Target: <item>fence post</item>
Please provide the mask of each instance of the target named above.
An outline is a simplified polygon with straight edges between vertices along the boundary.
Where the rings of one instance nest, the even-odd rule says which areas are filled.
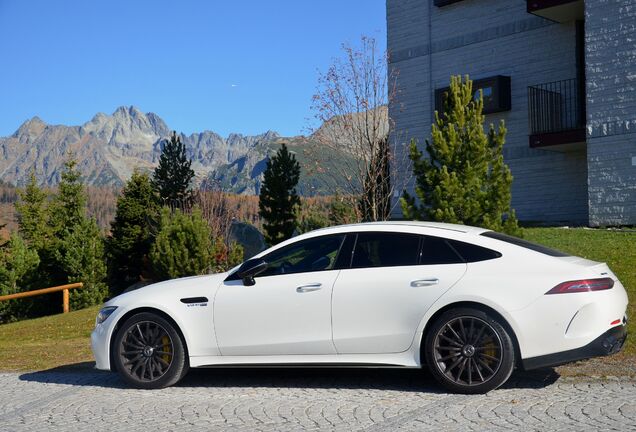
[[[69,291],[68,289],[64,289],[63,292],[63,313],[68,313],[69,311]]]
[[[83,288],[83,282],[73,283],[64,285],[46,288],[35,290],[15,293],[7,295],[0,296],[0,301],[10,300],[28,297],[56,292],[63,291],[63,313],[68,313],[70,309],[69,304],[69,289],[78,288]]]

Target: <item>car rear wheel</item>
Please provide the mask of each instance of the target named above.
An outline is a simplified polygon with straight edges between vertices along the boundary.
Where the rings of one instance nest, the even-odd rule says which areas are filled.
[[[514,346],[510,335],[497,319],[478,309],[468,308],[458,308],[444,312],[432,325],[425,337],[424,356],[431,372],[437,381],[452,392],[472,394],[477,393],[484,393],[497,388],[507,381],[514,369]]]
[[[127,382],[138,388],[151,389],[163,388],[175,384],[186,374],[188,368],[186,360],[184,345],[181,337],[172,324],[162,317],[153,313],[144,312],[135,315],[126,320],[116,335],[114,342],[114,353],[113,360],[118,371]]]

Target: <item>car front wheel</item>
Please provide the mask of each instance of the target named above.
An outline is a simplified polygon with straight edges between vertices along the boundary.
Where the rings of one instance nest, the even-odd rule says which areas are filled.
[[[493,317],[481,310],[470,308],[458,308],[444,312],[433,324],[427,333],[425,338],[424,355],[430,370],[437,381],[452,392],[469,394],[484,393],[497,388],[507,381],[514,369],[514,345],[508,331]]]
[[[113,361],[117,370],[128,383],[138,388],[151,389],[163,388],[175,384],[184,376],[188,369],[185,354],[184,344],[179,334],[171,323],[159,315],[147,312],[143,312],[128,318],[123,324],[115,337]]]

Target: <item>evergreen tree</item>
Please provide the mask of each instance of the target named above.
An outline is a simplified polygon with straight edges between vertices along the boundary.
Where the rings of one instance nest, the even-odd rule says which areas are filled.
[[[300,233],[304,233],[329,226],[330,222],[327,215],[317,209],[315,205],[307,209],[303,215],[299,211],[297,231]]]
[[[62,237],[56,250],[56,257],[66,275],[66,283],[83,282],[83,289],[70,290],[70,308],[75,310],[102,303],[108,292],[107,286],[104,281],[106,277],[106,267],[104,259],[104,243],[95,219],[85,217]]]
[[[461,76],[452,76],[449,92],[445,94],[444,113],[435,112],[435,122],[432,126],[432,139],[426,143],[427,159],[413,140],[410,145],[410,157],[416,182],[415,192],[420,203],[412,196],[405,192],[401,202],[404,215],[407,219],[421,219],[478,226],[519,235],[520,231],[514,211],[510,206],[512,175],[504,161],[502,151],[507,130],[502,119],[497,130],[491,123],[487,134],[484,130],[483,99],[481,91],[478,100],[473,99],[472,81],[467,77],[463,82]]]
[[[135,172],[125,185],[121,194],[118,198],[115,218],[111,225],[111,236],[107,238],[106,245],[108,261],[108,280],[112,296],[118,294],[131,285],[139,281],[142,274],[148,276],[150,270],[147,266],[150,248],[154,240],[154,224],[158,216],[159,210],[158,200],[148,175],[144,173]]]
[[[0,250],[0,295],[6,295],[29,290],[32,282],[32,278],[36,273],[39,262],[38,254],[34,249],[30,248],[17,233],[13,233],[8,241]],[[8,301],[0,302],[0,323],[4,323],[15,320],[25,314],[29,304],[19,300],[12,300]]]
[[[85,217],[87,199],[83,185],[80,180],[82,176],[77,168],[77,162],[72,156],[65,162],[58,188],[58,192],[52,204],[51,220],[52,228],[57,232],[68,230],[75,226],[80,224]]]
[[[152,182],[161,199],[163,204],[174,205],[184,204],[188,207],[192,199],[190,185],[195,173],[191,168],[192,161],[187,157],[185,146],[174,130],[170,140],[165,140],[161,154],[159,164],[155,170]]]
[[[18,192],[18,200],[15,204],[19,232],[28,245],[36,252],[39,258],[37,268],[23,290],[43,288],[64,283],[63,275],[55,258],[55,246],[57,238],[51,222],[52,205],[48,200],[48,193],[38,186],[35,175],[32,171],[26,188]],[[58,298],[62,295],[55,293],[36,297],[29,301],[26,308],[27,302],[22,302],[23,307],[22,312],[30,317],[40,316],[52,313],[59,312],[59,303]]]
[[[198,208],[194,209],[191,215],[176,209],[172,211],[165,207],[161,213],[160,230],[150,250],[150,260],[157,280],[163,280],[187,276],[205,274],[214,266],[213,258],[214,248],[209,227]]]
[[[48,223],[48,219],[47,202],[48,194],[38,186],[35,175],[32,171],[28,182],[24,190],[18,191],[19,201],[15,203],[19,228],[19,232],[29,245],[39,251],[43,250],[50,241],[51,235]]]
[[[329,206],[328,217],[330,225],[341,225],[355,223],[360,221],[353,199],[336,195],[332,200]]]
[[[265,238],[270,245],[274,245],[292,237],[297,225],[297,216],[296,209],[300,204],[300,200],[296,192],[296,188],[300,175],[300,166],[294,155],[288,151],[287,147],[284,143],[276,154],[267,163],[259,198],[259,216],[264,219]]]
[[[84,282],[84,289],[70,291],[71,308],[79,308],[100,303],[104,300],[105,286],[104,282],[106,275],[104,260],[103,239],[94,219],[89,219],[86,214],[86,203],[87,199],[84,187],[80,181],[80,174],[76,167],[77,163],[72,157],[66,163],[58,188],[58,192],[54,198],[51,205],[52,212],[50,217],[54,240],[52,246],[51,261],[53,265],[48,270],[55,285],[79,281]]]

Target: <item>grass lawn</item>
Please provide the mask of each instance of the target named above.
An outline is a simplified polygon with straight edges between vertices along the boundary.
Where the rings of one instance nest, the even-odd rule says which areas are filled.
[[[99,307],[92,307],[83,310],[13,323],[0,325],[0,370],[7,371],[24,371],[43,370],[64,365],[93,360],[90,348],[90,334],[94,326],[95,320]]]
[[[0,325],[0,369],[7,371],[21,371],[40,370],[92,360],[89,343],[89,339],[99,307],[94,307],[79,311],[9,324]],[[631,231],[547,228],[529,228],[524,230],[526,239],[594,260],[606,262],[618,276],[627,289],[631,301],[628,312],[630,317],[629,328],[631,336],[624,351],[618,357],[632,360],[636,353],[636,344],[633,339],[636,331],[636,231]]]

